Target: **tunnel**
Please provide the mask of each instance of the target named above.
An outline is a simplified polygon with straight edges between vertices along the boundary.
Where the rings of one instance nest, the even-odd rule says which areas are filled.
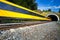
[[[52,15],[48,15],[48,16],[51,20],[52,21],[59,21],[59,17],[58,16],[54,14],[55,15],[50,14]]]

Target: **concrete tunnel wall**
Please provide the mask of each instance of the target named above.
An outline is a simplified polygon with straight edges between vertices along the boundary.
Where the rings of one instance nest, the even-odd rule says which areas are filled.
[[[57,14],[53,13],[49,13],[45,16],[48,17],[50,17],[52,21],[59,21],[59,16]]]

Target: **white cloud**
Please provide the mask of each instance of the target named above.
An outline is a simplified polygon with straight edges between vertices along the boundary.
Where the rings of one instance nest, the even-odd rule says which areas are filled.
[[[52,6],[42,7],[38,7],[38,9],[43,10],[53,9],[54,8],[55,9],[60,8],[60,4],[59,6]]]
[[[60,6],[52,6],[55,8],[60,8]]]

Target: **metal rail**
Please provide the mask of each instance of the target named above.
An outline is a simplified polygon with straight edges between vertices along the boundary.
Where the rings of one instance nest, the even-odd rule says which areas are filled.
[[[0,30],[7,30],[16,28],[21,27],[31,26],[32,25],[41,24],[46,23],[51,21],[37,21],[35,22],[29,22],[17,23],[8,23],[0,24]]]

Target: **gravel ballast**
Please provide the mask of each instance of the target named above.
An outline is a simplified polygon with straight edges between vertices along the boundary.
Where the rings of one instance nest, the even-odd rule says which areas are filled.
[[[2,31],[0,34],[0,40],[57,40],[57,33],[58,27],[59,25],[55,22],[51,22],[47,23],[34,25],[23,27],[18,28],[14,29],[6,30],[7,31]]]

